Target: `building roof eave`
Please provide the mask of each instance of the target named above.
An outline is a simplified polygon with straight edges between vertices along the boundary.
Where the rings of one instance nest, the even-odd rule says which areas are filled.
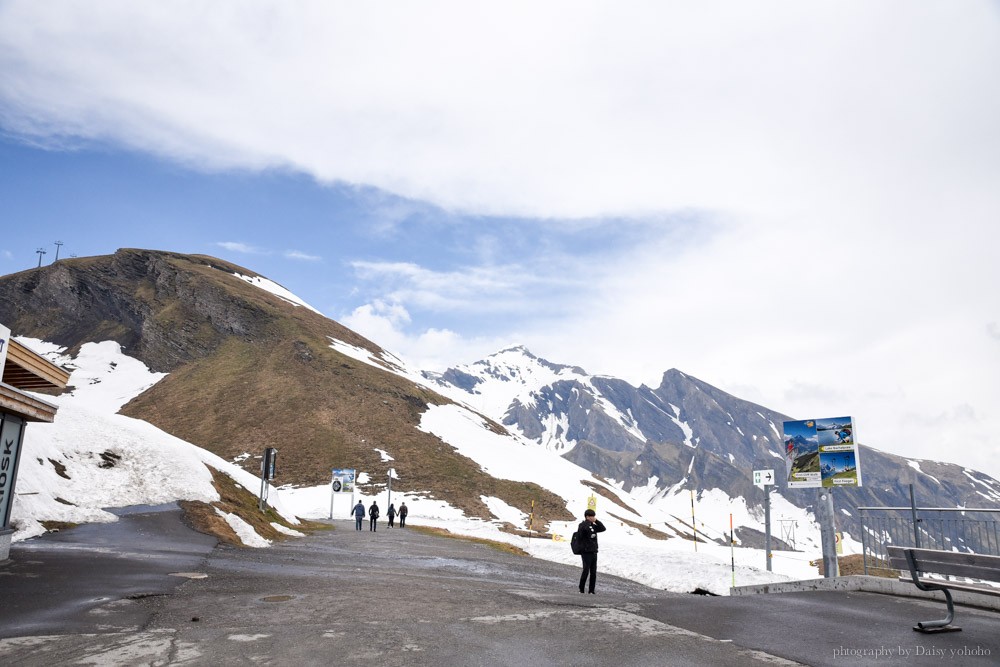
[[[18,416],[30,422],[42,422],[49,423],[53,422],[58,408],[52,404],[37,398],[21,390],[4,383],[0,383],[0,411]]]
[[[2,382],[19,389],[47,389],[66,388],[71,372],[51,362],[23,345],[12,338],[9,342],[7,353],[6,364],[3,370]]]

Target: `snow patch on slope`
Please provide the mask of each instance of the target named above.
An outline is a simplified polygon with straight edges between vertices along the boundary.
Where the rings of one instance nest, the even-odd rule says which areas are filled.
[[[84,344],[75,360],[62,355],[62,348],[29,338],[18,338],[19,342],[62,365],[75,366],[68,384],[75,390],[59,397],[41,397],[59,407],[54,424],[32,423],[26,428],[11,519],[16,523],[15,542],[45,533],[41,521],[47,520],[74,523],[118,521],[118,517],[104,509],[137,505],[159,505],[178,500],[219,501],[207,464],[225,473],[247,489],[259,488],[258,478],[213,454],[166,433],[144,421],[112,413],[166,375],[149,371],[142,363],[122,354],[120,344],[109,342]],[[274,508],[291,523],[299,523],[274,494]]]
[[[421,384],[418,379],[422,380],[419,374],[409,371],[400,359],[385,351],[378,355],[368,350],[328,336],[328,340],[331,342],[330,347],[336,351],[349,357],[385,371],[391,372]]]
[[[480,499],[484,502],[491,513],[501,522],[507,522],[518,528],[527,528],[529,515],[516,508],[511,506],[501,499],[488,496],[480,496]]]
[[[915,470],[920,473],[925,475],[930,478],[936,483],[940,485],[940,481],[932,475],[923,471],[922,470],[918,461],[914,460],[907,460],[908,465]]]
[[[261,548],[270,546],[271,542],[262,537],[254,530],[252,526],[240,517],[234,514],[225,512],[215,507],[216,513],[223,518],[234,531],[245,546],[257,548]]]
[[[302,306],[318,314],[322,315],[322,313],[282,286],[266,278],[259,276],[246,276],[238,273],[234,273],[235,276],[297,307]]]

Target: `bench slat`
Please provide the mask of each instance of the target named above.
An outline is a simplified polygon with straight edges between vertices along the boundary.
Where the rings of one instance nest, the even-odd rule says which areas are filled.
[[[894,569],[905,571],[908,571],[908,564],[904,556],[894,557],[890,556],[888,562],[890,566]]]
[[[955,590],[983,594],[1000,597],[1000,589],[983,586],[978,586],[974,584],[961,583],[932,579],[920,578],[919,580],[922,584]],[[909,576],[900,576],[899,581],[907,583],[912,583],[912,578]]]
[[[909,549],[901,547],[887,547],[891,566],[903,572],[910,571],[904,554],[907,550],[912,551],[916,569],[921,572],[963,577],[991,581],[1000,582],[1000,557],[996,556],[952,552],[923,549]]]
[[[919,572],[934,573],[944,575],[970,578],[988,581],[1000,581],[1000,571],[992,568],[953,564],[930,563],[918,559],[915,562],[916,568]],[[908,570],[904,564],[904,569]]]
[[[996,556],[927,549],[912,549],[914,556],[918,562],[927,562],[945,564],[957,564],[991,568],[1000,572],[1000,556]]]

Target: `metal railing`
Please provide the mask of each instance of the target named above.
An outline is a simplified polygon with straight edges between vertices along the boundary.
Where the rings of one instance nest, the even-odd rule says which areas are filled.
[[[1000,555],[1000,509],[968,508],[926,508],[914,507],[859,507],[865,574],[871,569],[888,570],[887,546],[913,547],[989,555]]]

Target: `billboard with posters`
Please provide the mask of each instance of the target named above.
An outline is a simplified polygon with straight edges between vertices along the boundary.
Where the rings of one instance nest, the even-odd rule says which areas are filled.
[[[849,417],[842,417],[784,422],[783,444],[788,486],[793,488],[861,486],[862,482],[853,419]]]
[[[357,472],[353,469],[332,469],[332,489],[333,493],[353,493],[355,485],[355,474]]]

